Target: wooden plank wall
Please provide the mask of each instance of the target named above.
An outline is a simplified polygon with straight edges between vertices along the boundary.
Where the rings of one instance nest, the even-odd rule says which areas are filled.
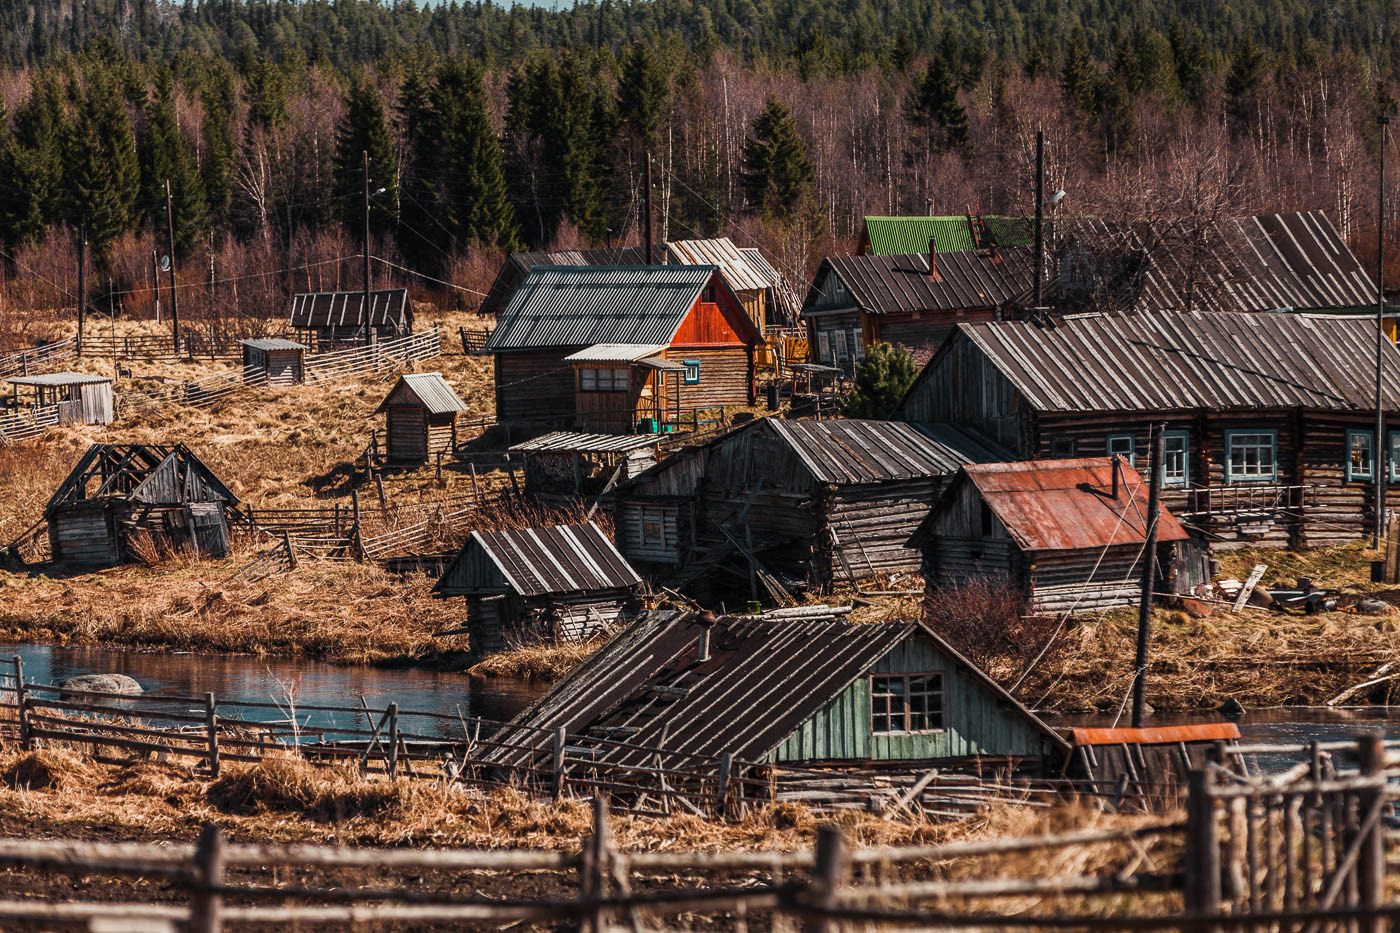
[[[966,339],[959,339],[945,345],[917,381],[899,416],[905,422],[950,423],[973,428],[1009,451],[1028,457],[1033,456],[1023,437],[1019,392],[995,367],[991,366],[983,353]]]
[[[945,483],[943,476],[839,487],[820,504],[824,530],[831,532],[818,540],[835,540],[840,543],[823,559],[830,564],[825,569],[831,579],[845,579],[848,566],[858,579],[919,570],[922,558],[920,550],[905,545],[924,519]]]
[[[541,351],[525,351],[495,354],[496,394],[496,418],[502,422],[546,422],[569,423],[574,417],[575,391],[573,367],[562,359],[577,348],[564,348]]]
[[[75,503],[59,507],[49,518],[50,549],[55,560],[94,565],[111,565],[118,561],[116,544],[105,507],[97,503]]]
[[[426,410],[416,406],[394,406],[386,409],[386,449],[390,460],[406,462],[419,462],[427,458],[428,452]]]
[[[684,408],[727,405],[736,406],[752,404],[754,400],[752,376],[753,371],[752,350],[742,345],[701,347],[671,346],[666,353],[668,359],[678,361],[697,360],[701,363],[699,383],[685,386],[682,374],[677,373],[672,378],[679,382],[679,403]],[[672,390],[668,387],[667,398],[669,403]]]

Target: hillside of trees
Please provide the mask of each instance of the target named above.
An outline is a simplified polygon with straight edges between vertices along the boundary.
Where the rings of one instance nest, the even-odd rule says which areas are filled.
[[[27,310],[74,305],[79,236],[92,250],[91,301],[139,316],[153,303],[154,265],[165,251],[168,182],[182,305],[197,317],[280,314],[287,289],[358,287],[368,152],[369,230],[376,279],[473,307],[506,249],[637,243],[644,160],[652,158],[657,238],[729,235],[742,245],[761,245],[801,291],[823,252],[849,249],[864,214],[1029,212],[1035,130],[1046,131],[1048,186],[1068,192],[1058,211],[1126,220],[1322,208],[1359,249],[1374,251],[1380,114],[1396,111],[1391,36],[1380,0],[1349,0],[1325,6],[1300,0],[1169,0],[1153,5],[1061,0],[866,0],[837,4],[795,0],[605,0],[562,11],[485,4],[188,2],[38,0],[0,8],[0,255],[0,328],[22,331]]]

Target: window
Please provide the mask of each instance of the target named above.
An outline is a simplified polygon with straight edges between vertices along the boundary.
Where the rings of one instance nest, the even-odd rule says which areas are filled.
[[[641,544],[645,546],[661,546],[665,544],[664,537],[664,516],[662,510],[650,508],[642,508],[639,515]]]
[[[828,332],[821,330],[818,334],[818,340],[819,360],[822,362],[830,362],[832,358],[831,355],[830,338]]]
[[[597,391],[597,369],[583,368],[580,371],[580,391]]]
[[[1347,430],[1346,435],[1346,477],[1348,481],[1357,480],[1371,480],[1375,478],[1374,463],[1374,432],[1358,430]],[[1392,446],[1394,443],[1394,435],[1392,435]]]
[[[700,377],[701,361],[697,360],[685,360],[683,363],[685,370],[683,381],[685,385],[695,385],[700,383]]]
[[[628,390],[629,371],[625,369],[603,369],[581,368],[579,372],[579,390],[587,392],[624,392]]]
[[[864,352],[862,336],[860,330],[854,330],[850,332],[850,338],[852,350],[852,357],[856,360],[862,360],[864,357]]]
[[[847,345],[848,335],[846,331],[836,331],[834,335],[835,339],[834,350],[836,361],[844,361],[848,356],[848,349]]]
[[[1163,484],[1169,486],[1189,486],[1189,432],[1181,430],[1165,432],[1163,439]]]
[[[1276,432],[1271,430],[1239,430],[1226,432],[1226,482],[1249,482],[1272,481],[1277,477]]]
[[[938,731],[944,728],[943,677],[941,673],[871,675],[872,733],[879,734]]]
[[[1061,436],[1050,438],[1049,446],[1050,450],[1050,457],[1054,459],[1074,458],[1077,454],[1077,444],[1075,438]]]
[[[1390,482],[1400,482],[1400,431],[1389,432],[1389,470]]]
[[[1135,466],[1135,439],[1133,434],[1117,434],[1108,436],[1106,445],[1107,455],[1111,457],[1117,455],[1122,456],[1129,465]]]

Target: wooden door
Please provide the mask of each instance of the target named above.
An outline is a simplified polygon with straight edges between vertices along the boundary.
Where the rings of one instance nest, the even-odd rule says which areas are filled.
[[[226,557],[230,551],[230,535],[222,504],[217,502],[199,502],[186,504],[186,517],[191,541],[202,555],[217,558]]]

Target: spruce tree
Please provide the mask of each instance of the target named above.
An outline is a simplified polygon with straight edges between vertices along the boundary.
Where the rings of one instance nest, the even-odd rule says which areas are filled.
[[[868,347],[864,357],[856,367],[853,391],[846,402],[844,413],[847,417],[865,419],[885,419],[890,417],[897,405],[917,376],[919,369],[908,348],[903,345],[877,342]]]
[[[341,221],[357,240],[363,238],[364,153],[369,155],[370,227],[373,236],[391,236],[396,232],[398,203],[396,158],[382,97],[371,79],[363,74],[353,77],[345,98],[345,111],[337,130],[336,154],[334,159],[337,213]]]
[[[670,98],[669,78],[664,64],[648,42],[639,41],[630,46],[623,56],[618,84],[618,113],[622,121],[634,134],[645,150],[653,146],[664,113]]]
[[[5,193],[0,199],[0,240],[12,247],[20,244],[37,242],[44,230],[44,217],[42,199],[42,184],[33,153],[22,147],[9,129],[7,116],[0,107],[0,189]]]
[[[176,253],[183,257],[208,234],[208,219],[203,182],[197,171],[194,154],[179,128],[176,116],[173,78],[167,69],[157,76],[156,93],[148,108],[148,127],[142,148],[143,185],[142,198],[150,224],[157,231],[165,230],[165,183],[169,181]]]
[[[64,174],[64,144],[66,124],[62,91],[53,73],[44,73],[36,77],[29,95],[16,111],[13,139],[19,157],[11,168],[16,171],[22,171],[27,178],[24,190],[37,206],[43,224],[60,222],[65,219],[66,202],[62,195],[62,181]]]
[[[906,118],[916,133],[915,150],[922,149],[937,152],[955,151],[967,155],[969,147],[969,129],[967,112],[958,99],[958,83],[955,75],[941,55],[930,61],[923,75],[913,86],[906,110]]]
[[[204,198],[211,222],[221,224],[228,220],[232,197],[235,167],[235,142],[233,136],[233,112],[236,100],[232,76],[226,66],[217,69],[206,80],[201,92],[203,115],[201,134],[204,151],[202,170]]]
[[[106,259],[107,249],[116,238],[131,228],[140,187],[140,169],[130,117],[110,75],[99,66],[90,70],[83,88],[73,87],[76,98],[76,117],[67,127],[64,149],[65,214],[70,223],[86,222],[94,254],[101,261]]]
[[[814,189],[814,169],[808,154],[806,144],[789,109],[774,96],[770,96],[754,122],[747,137],[743,154],[742,182],[750,209],[786,220],[796,219],[810,208]]]
[[[1068,100],[1085,114],[1092,113],[1097,98],[1098,70],[1090,54],[1082,32],[1076,32],[1065,51],[1065,59],[1061,74],[1061,83]]]

